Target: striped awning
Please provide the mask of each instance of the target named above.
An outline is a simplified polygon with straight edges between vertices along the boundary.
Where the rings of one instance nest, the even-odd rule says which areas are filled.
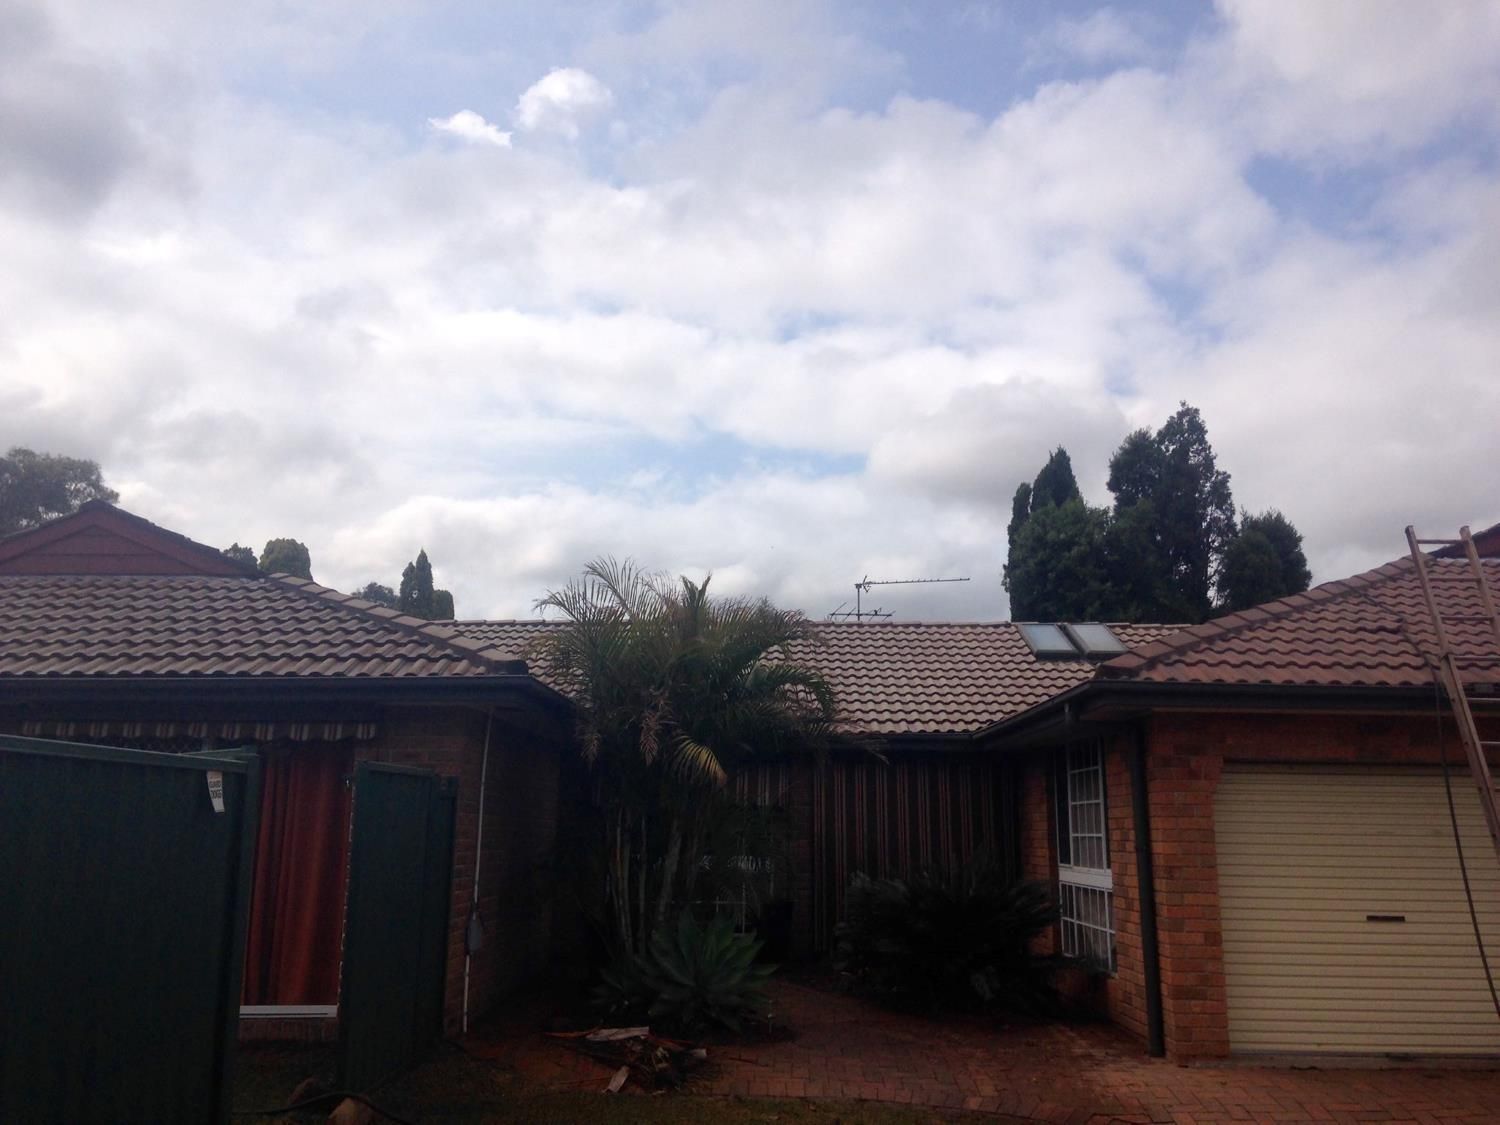
[[[21,723],[24,736],[65,740],[83,739],[209,739],[240,743],[368,741],[376,737],[377,725],[374,721],[354,720],[299,721],[263,721],[245,720],[189,721],[92,720],[86,721],[34,720]]]

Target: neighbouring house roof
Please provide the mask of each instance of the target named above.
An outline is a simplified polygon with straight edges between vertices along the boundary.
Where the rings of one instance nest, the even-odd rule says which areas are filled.
[[[1296,595],[1175,632],[1101,664],[1098,680],[1185,685],[1268,685],[1295,688],[1430,688],[1433,682],[1431,657],[1438,645],[1413,561],[1408,558]],[[1437,601],[1445,614],[1478,615],[1483,611],[1468,561],[1433,557],[1428,567]],[[1500,664],[1493,635],[1481,619],[1447,624],[1456,651],[1489,655],[1490,662],[1464,666],[1466,682],[1500,684]],[[1492,590],[1500,594],[1500,558],[1483,562]]]
[[[1500,522],[1482,530],[1470,533],[1479,556],[1486,558],[1500,557]],[[1445,558],[1466,558],[1466,553],[1460,545],[1454,544],[1442,547],[1432,553],[1434,557]]]
[[[969,734],[1005,719],[1089,679],[1097,665],[1085,660],[1037,659],[1014,623],[866,623],[820,623],[818,641],[794,645],[791,657],[821,672],[835,690],[840,710],[840,726],[845,733],[884,736]],[[559,690],[567,690],[541,658],[535,642],[548,631],[560,627],[555,621],[463,621],[454,623],[459,633],[526,656],[535,675]],[[1175,631],[1175,625],[1110,625],[1127,645],[1139,646]]]
[[[526,674],[524,661],[490,644],[295,577],[262,576],[225,559],[219,552],[97,501],[77,514],[0,541],[0,681],[117,678],[174,678],[344,680],[518,676]]]
[[[257,568],[234,561],[219,551],[98,499],[83,504],[76,512],[37,527],[0,538],[0,574],[113,574],[257,576]]]
[[[447,635],[448,631],[295,578],[71,575],[63,576],[0,575],[0,677],[257,677],[326,678],[487,676],[525,673],[524,662],[490,646]]]

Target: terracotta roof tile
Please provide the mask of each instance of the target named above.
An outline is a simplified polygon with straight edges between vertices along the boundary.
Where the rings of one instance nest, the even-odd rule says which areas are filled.
[[[1203,625],[1185,629],[1105,663],[1099,670],[1099,678],[1171,683],[1400,688],[1431,686],[1432,676],[1429,654],[1436,652],[1436,638],[1412,561],[1404,559]],[[1482,607],[1466,560],[1433,559],[1430,568],[1435,594],[1445,614],[1479,614]],[[1449,633],[1457,650],[1496,655],[1494,639],[1483,621],[1450,623]],[[1500,663],[1467,665],[1464,676],[1469,682],[1500,683]],[[1500,590],[1500,560],[1485,561],[1492,589]]]
[[[1085,660],[1037,660],[1013,623],[884,623],[827,623],[819,626],[819,640],[797,646],[792,656],[824,673],[838,697],[842,727],[849,733],[888,735],[970,733],[1012,716],[1090,678],[1096,666]],[[536,641],[559,625],[540,621],[465,621],[454,623],[458,632],[511,650],[527,658],[534,675],[561,691],[568,689],[546,665]],[[1134,647],[1175,631],[1171,625],[1111,625],[1125,643]]]
[[[490,643],[476,644],[441,625],[363,607],[364,602],[305,580],[282,577],[171,575],[17,575],[0,575],[0,677],[276,677],[335,678],[487,676],[524,673],[520,659]]]

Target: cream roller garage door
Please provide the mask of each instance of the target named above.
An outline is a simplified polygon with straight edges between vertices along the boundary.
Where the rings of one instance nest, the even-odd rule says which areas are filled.
[[[1231,1049],[1238,1051],[1500,1054],[1500,1023],[1487,988],[1463,890],[1441,774],[1433,771],[1226,766],[1216,798],[1216,830]],[[1454,766],[1453,786],[1469,870],[1492,968],[1500,974],[1500,865],[1487,835],[1477,794],[1465,768]]]

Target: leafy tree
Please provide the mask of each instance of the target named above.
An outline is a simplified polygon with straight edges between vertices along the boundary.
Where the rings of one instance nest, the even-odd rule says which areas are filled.
[[[604,924],[618,955],[649,949],[652,934],[677,910],[693,902],[718,795],[735,766],[756,756],[816,746],[826,735],[834,713],[833,694],[820,675],[788,659],[788,644],[815,636],[815,626],[799,612],[779,610],[763,599],[710,598],[709,583],[645,574],[630,563],[604,559],[589,564],[581,577],[537,603],[561,612],[565,625],[540,643],[558,674],[575,681],[579,742],[600,802]]]
[[[1083,619],[1196,622],[1208,618],[1218,605],[1242,606],[1305,588],[1310,579],[1296,529],[1277,512],[1248,518],[1256,534],[1243,535],[1237,523],[1228,473],[1219,469],[1200,412],[1184,402],[1159,430],[1140,429],[1128,435],[1110,459],[1108,486],[1114,499],[1113,510],[1087,508],[1081,500],[1066,451],[1057,449],[1032,485],[1020,485],[1013,498],[1005,586],[1011,596],[1012,618],[1019,620]]]
[[[1008,557],[1003,582],[1010,595],[1012,617],[1019,620],[1041,620],[1047,606],[1074,597],[1088,598],[1088,594],[1073,594],[1063,590],[1064,576],[1054,578],[1047,562],[1051,552],[1077,559],[1088,553],[1090,538],[1097,531],[1092,520],[1070,510],[1066,517],[1050,516],[1041,522],[1046,524],[1026,533],[1034,517],[1077,503],[1081,508],[1082,500],[1066,449],[1055,449],[1032,484],[1022,483],[1014,494],[1008,541]]]
[[[454,616],[453,596],[448,590],[434,588],[432,567],[424,549],[403,570],[398,590],[393,593],[386,587],[377,587],[392,597],[392,602],[381,601],[380,604],[388,604],[406,614],[426,620],[452,620]],[[367,593],[368,600],[379,600]],[[376,586],[372,582],[367,591]]]
[[[1082,499],[1071,464],[1071,460],[1065,449],[1059,446],[1049,457],[1033,484],[1030,499],[1030,511],[1035,512],[1046,506],[1061,506],[1069,501]]]
[[[1307,590],[1312,577],[1302,548],[1302,536],[1280,511],[1272,509],[1258,515],[1245,515],[1241,522],[1239,534],[1224,553],[1219,583],[1223,595],[1222,608],[1226,612],[1238,610]]]
[[[1154,503],[1147,499],[1111,514],[1105,542],[1107,580],[1112,593],[1101,620],[1130,622],[1135,621],[1180,622],[1192,619],[1190,604],[1175,587],[1158,532]]]
[[[1183,401],[1178,411],[1153,436],[1143,429],[1129,435],[1111,460],[1109,483],[1119,513],[1147,500],[1153,503],[1156,540],[1161,549],[1156,559],[1168,569],[1170,583],[1188,614],[1186,620],[1201,621],[1211,612],[1220,559],[1237,531],[1229,474],[1218,469],[1200,412]]]
[[[1016,620],[1087,620],[1114,619],[1105,550],[1110,518],[1106,509],[1089,507],[1079,498],[1058,506],[1048,505],[1032,513],[1009,546],[1009,559],[1003,579],[1011,600],[1011,617]]]
[[[371,581],[359,591],[358,596],[363,599],[393,610],[399,608],[399,602],[398,595],[391,587]]]
[[[402,575],[398,597],[400,611],[430,621],[433,616],[434,586],[431,566],[424,548],[419,553],[415,561],[406,565]]]
[[[1150,430],[1141,428],[1128,435],[1112,457],[1109,466],[1108,487],[1113,497],[1117,509],[1123,510],[1154,498],[1162,480],[1162,456],[1160,448]]]
[[[284,573],[311,581],[310,552],[304,544],[296,540],[288,538],[275,538],[267,542],[259,560],[259,567],[268,574]]]
[[[28,529],[73,512],[85,502],[96,499],[115,504],[119,494],[104,485],[99,464],[91,460],[37,452],[23,447],[12,447],[0,460],[0,536]]]
[[[230,547],[222,549],[221,553],[232,560],[253,567],[258,566],[257,558],[252,548],[246,546],[242,546],[235,542]]]
[[[1032,486],[1026,482],[1022,482],[1017,488],[1013,498],[1011,519],[1008,525],[1008,543],[1014,543],[1020,529],[1029,517],[1031,504]]]

